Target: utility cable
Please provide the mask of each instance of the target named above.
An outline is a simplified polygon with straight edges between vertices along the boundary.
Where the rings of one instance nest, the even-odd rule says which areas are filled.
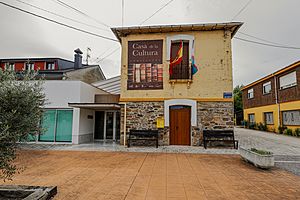
[[[245,6],[242,7],[237,14],[233,17],[231,21],[234,21],[232,20],[236,19],[236,17],[238,17],[248,6],[253,0],[249,0],[245,5]]]
[[[3,2],[0,2],[0,4],[14,9],[20,11],[34,16],[45,20],[71,29],[88,34],[94,36],[104,39],[116,42],[120,42],[116,39],[108,37],[91,32],[75,27],[58,21],[42,16],[34,13],[17,7]]]
[[[139,25],[142,25],[143,24],[155,15],[167,6],[175,0],[171,0],[169,1],[161,7],[150,16],[140,23]]]
[[[276,45],[264,43],[255,41],[242,38],[238,37],[233,37],[236,39],[246,42],[257,44],[267,46],[280,48],[291,49],[296,50],[300,50],[300,47],[284,46],[280,45]]]
[[[64,6],[65,7],[70,9],[86,17],[91,19],[100,24],[108,28],[110,28],[110,26],[103,22],[95,18],[80,10],[60,0],[51,0],[59,4]]]
[[[42,8],[32,4],[19,0],[15,0],[21,3],[37,9],[51,14],[65,19],[81,24],[87,26],[98,29],[104,31],[110,32],[109,30],[96,26],[85,23],[71,18],[64,16],[48,10]]]

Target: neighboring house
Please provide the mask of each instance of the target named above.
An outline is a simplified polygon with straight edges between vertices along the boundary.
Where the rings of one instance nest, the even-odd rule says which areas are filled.
[[[83,143],[92,142],[94,137],[95,107],[99,109],[103,108],[103,104],[95,104],[95,98],[99,95],[108,95],[108,93],[86,83],[79,81],[71,81],[55,80],[47,81],[44,82],[44,91],[46,96],[47,102],[45,106],[45,113],[41,123],[42,127],[45,129],[45,133],[41,134],[36,140],[40,142],[64,142],[76,144]],[[81,108],[70,106],[70,104],[76,104],[74,105],[82,104],[85,105]],[[94,109],[90,109],[89,105],[94,104]]]
[[[232,129],[234,124],[233,119],[233,105],[232,92],[233,88],[232,75],[232,60],[231,39],[243,23],[234,23],[200,24],[176,25],[146,26],[111,28],[122,45],[121,72],[121,90],[120,95],[121,115],[121,144],[126,143],[126,133],[131,129],[159,129],[159,145],[199,145],[202,141],[202,129]]]
[[[263,123],[267,125],[272,130],[278,132],[278,127],[283,126],[293,129],[300,128],[300,60],[286,67],[247,85],[242,88],[243,94],[244,120],[246,120],[250,123]]]
[[[81,57],[82,52],[78,49],[75,49],[74,61],[71,61],[59,58],[16,58],[0,59],[0,67],[3,69],[8,69],[16,71],[17,73],[26,70],[39,70],[39,76],[43,77],[46,80],[80,80],[87,83],[91,83],[106,79],[99,65],[88,65],[82,64],[82,55]]]

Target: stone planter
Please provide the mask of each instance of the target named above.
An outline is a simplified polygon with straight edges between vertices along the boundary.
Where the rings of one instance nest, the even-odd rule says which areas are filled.
[[[253,164],[257,167],[260,168],[265,169],[269,169],[274,166],[274,158],[273,154],[267,155],[262,155],[252,151],[243,147],[239,147],[239,152],[241,156],[244,160]]]

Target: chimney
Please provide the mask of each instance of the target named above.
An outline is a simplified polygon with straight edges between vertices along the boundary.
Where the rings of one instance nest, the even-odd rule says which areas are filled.
[[[73,51],[75,52],[74,59],[74,67],[75,69],[82,68],[82,56],[83,52],[78,48],[77,49]]]

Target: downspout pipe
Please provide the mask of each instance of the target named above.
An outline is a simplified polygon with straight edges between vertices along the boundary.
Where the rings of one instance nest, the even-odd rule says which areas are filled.
[[[275,93],[275,100],[277,105],[278,117],[277,115],[278,119],[278,127],[277,127],[278,129],[281,125],[280,116],[280,104],[278,98],[277,82],[277,79],[275,74],[273,74],[274,78]]]

